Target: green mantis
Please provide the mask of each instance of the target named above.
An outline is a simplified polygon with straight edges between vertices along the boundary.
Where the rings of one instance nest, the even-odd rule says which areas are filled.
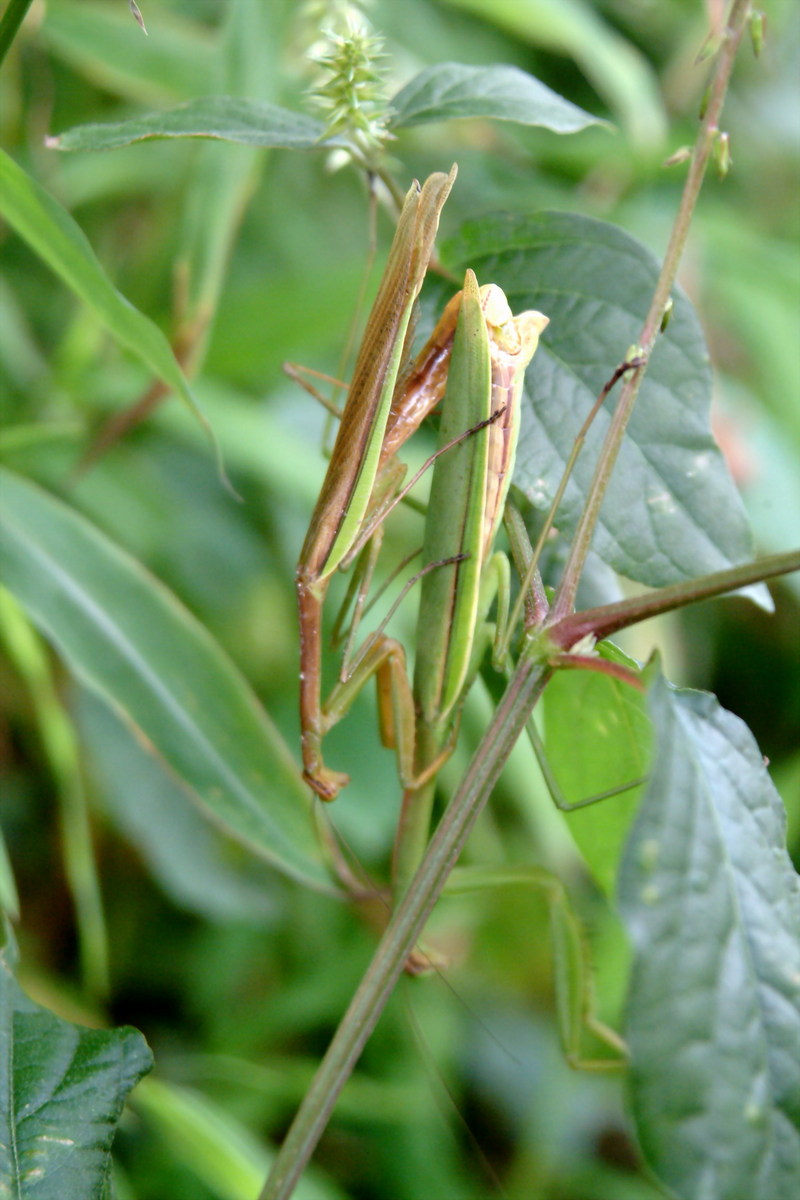
[[[444,403],[440,439],[445,446],[465,424],[475,426],[495,415],[496,419],[437,459],[431,491],[422,560],[449,563],[423,577],[418,621],[414,695],[417,716],[415,736],[415,782],[406,787],[395,855],[395,883],[402,891],[426,844],[433,791],[428,780],[454,734],[463,701],[487,642],[482,634],[493,595],[498,595],[498,631],[504,635],[508,609],[508,564],[505,556],[492,554],[512,475],[519,429],[521,391],[525,373],[549,319],[535,311],[513,316],[503,291],[492,284],[479,289],[473,272],[466,272]]]

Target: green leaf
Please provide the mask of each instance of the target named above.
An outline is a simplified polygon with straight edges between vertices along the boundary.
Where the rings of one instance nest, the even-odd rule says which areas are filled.
[[[582,0],[448,0],[449,4],[472,13],[519,38],[559,56],[570,56],[599,94],[603,97],[640,148],[650,149],[662,143],[666,130],[666,120],[657,77],[644,55],[603,20],[593,5]]]
[[[156,112],[121,122],[80,126],[48,140],[48,146],[62,150],[112,149],[150,138],[196,137],[226,140],[252,146],[307,150],[345,145],[341,139],[329,139],[323,142],[324,125],[316,119],[267,102],[222,95],[205,97],[185,103],[165,112]]]
[[[107,996],[109,983],[108,970],[109,948],[98,868],[93,844],[90,815],[80,751],[73,723],[63,705],[51,655],[19,605],[6,589],[0,586],[0,644],[26,690],[34,715],[38,740],[49,769],[57,812],[65,879],[74,905],[83,984],[95,996]]]
[[[269,158],[256,147],[247,147],[216,139],[195,148],[191,164],[192,178],[187,180],[187,201],[177,256],[180,270],[186,270],[185,323],[203,326],[203,337],[194,341],[193,358],[195,372],[200,367],[213,322],[207,316],[217,311],[238,229]],[[220,32],[220,52],[214,76],[208,80],[204,93],[228,94],[271,103],[280,92],[282,72],[283,23],[287,15],[282,9],[245,0],[229,5]]]
[[[110,1148],[125,1099],[133,1085],[152,1068],[152,1056],[140,1032],[128,1027],[109,1031],[83,1028],[66,1022],[34,1003],[19,988],[4,957],[0,959],[0,1196],[19,1200],[94,1200],[102,1195],[110,1167]]]
[[[504,289],[514,312],[536,308],[551,317],[526,379],[521,432],[514,481],[538,510],[549,509],[575,437],[599,392],[639,336],[659,271],[657,261],[639,242],[610,224],[573,214],[546,212],[529,217],[500,214],[469,223],[443,249],[446,264],[459,272],[469,262],[481,283],[495,282]],[[657,343],[606,495],[592,547],[614,570],[649,586],[664,586],[752,559],[751,540],[741,500],[710,430],[711,376],[707,350],[697,317],[685,294],[676,289],[671,321]],[[612,393],[591,428],[557,515],[557,526],[568,536],[574,531],[617,396]]]
[[[579,804],[588,798],[641,778],[647,773],[652,737],[643,695],[631,686],[615,678],[589,671],[563,670],[556,673],[544,692],[545,743],[549,765],[567,804]],[[640,786],[568,813],[568,828],[595,877],[609,895],[613,894],[619,857],[643,792]],[[637,666],[609,642],[601,645],[608,657],[633,669]]]
[[[19,918],[19,899],[13,872],[4,836],[0,826],[0,910],[15,918]]]
[[[657,679],[650,696],[657,746],[649,787],[625,853],[620,875],[619,904],[636,952],[628,1001],[626,1034],[632,1051],[631,1088],[634,1114],[643,1151],[653,1170],[684,1200],[751,1200],[755,1197],[793,1200],[800,1183],[800,887],[785,847],[785,814],[751,732],[708,694],[676,690]]]
[[[4,581],[39,627],[57,646],[78,678],[132,724],[219,823],[288,874],[315,887],[330,882],[321,862],[309,810],[309,795],[283,741],[271,725],[245,682],[202,626],[162,586],[82,518],[38,488],[12,473],[0,470],[3,510],[0,520],[0,564]]]
[[[100,802],[113,823],[136,848],[156,881],[175,904],[215,922],[238,920],[255,924],[274,914],[275,900],[270,894],[271,878],[265,879],[262,863],[240,854],[241,862],[231,861],[231,845],[212,827],[178,782],[163,767],[138,741],[129,727],[104,703],[82,688],[78,699],[76,715]]]
[[[442,63],[423,70],[395,95],[390,104],[395,111],[390,126],[394,129],[443,120],[471,118],[488,118],[544,127],[558,133],[571,133],[593,124],[606,124],[563,98],[534,77],[513,66],[474,67],[456,63]]]
[[[166,338],[159,328],[129,302],[112,284],[79,226],[60,204],[0,149],[0,210],[15,230],[79,298],[85,302],[115,338],[148,365],[160,379],[178,392],[212,437],[205,418],[198,406]]]

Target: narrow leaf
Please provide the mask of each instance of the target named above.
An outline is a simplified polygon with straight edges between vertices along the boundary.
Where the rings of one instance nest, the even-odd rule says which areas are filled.
[[[137,23],[145,34],[147,34],[147,30],[141,13],[135,0],[129,0],[129,7],[132,14]]]
[[[226,281],[232,248],[249,202],[269,159],[256,147],[245,147],[226,140],[209,139],[192,154],[191,179],[187,179],[187,193],[192,199],[186,208],[177,255],[179,270],[186,270],[185,324],[203,326],[203,333],[194,343],[193,362],[196,370],[202,360],[212,325],[206,314],[218,312],[220,293]],[[281,82],[284,15],[275,6],[247,2],[228,6],[224,23],[220,29],[221,38],[215,74],[208,80],[204,92],[234,95],[260,101],[273,101]]]
[[[2,828],[0,826],[0,909],[13,918],[18,919],[20,911],[18,894],[11,864]]]
[[[63,868],[75,911],[83,983],[94,996],[107,996],[109,949],[99,874],[92,837],[90,815],[79,746],[73,723],[65,710],[54,674],[54,665],[45,645],[18,604],[5,588],[0,587],[0,643],[26,689],[32,705],[39,741],[51,774],[57,804]]]
[[[243,679],[201,625],[162,586],[81,517],[24,479],[0,470],[3,507],[0,523],[0,569],[5,583],[40,628],[55,643],[77,676],[133,725],[218,822],[287,873],[312,886],[327,883],[311,821],[307,791],[286,748]]]
[[[112,149],[145,139],[188,137],[220,139],[252,146],[305,150],[343,145],[342,139],[329,139],[323,142],[324,125],[316,119],[267,102],[223,95],[205,97],[185,103],[165,112],[154,112],[122,122],[79,126],[47,141],[49,146],[61,150]]]
[[[135,354],[162,380],[180,395],[207,430],[207,422],[196,402],[166,338],[159,328],[129,302],[112,284],[82,231],[70,215],[56,200],[0,149],[0,210],[16,231],[78,297],[86,303],[114,337]]]
[[[19,988],[4,957],[0,956],[0,1196],[21,1200],[83,1200],[100,1196],[108,1176],[110,1149],[125,1099],[134,1084],[152,1068],[152,1057],[142,1035],[129,1027],[110,1031],[82,1028],[67,1022],[35,1004]]]
[[[544,127],[558,133],[572,133],[593,124],[607,124],[566,100],[537,79],[516,67],[504,65],[478,67],[455,63],[442,63],[423,70],[394,96],[391,102],[394,113],[390,127],[397,128],[450,119],[488,118]]]
[[[684,1200],[794,1199],[800,1189],[800,887],[785,847],[785,813],[749,729],[708,694],[675,690],[659,679],[650,693],[657,748],[650,783],[622,862],[618,901],[636,951],[627,1010],[627,1035],[632,1055],[631,1088],[634,1115],[644,1153],[655,1173]]]
[[[274,913],[274,878],[265,876],[261,862],[240,855],[232,862],[229,843],[206,819],[183,788],[144,747],[129,726],[117,716],[109,706],[82,688],[74,706],[97,798],[109,818],[137,850],[157,883],[175,904],[214,922],[237,920],[256,924]]]
[[[610,224],[573,214],[547,212],[528,217],[500,214],[469,223],[444,248],[445,261],[458,272],[468,262],[480,277],[500,284],[515,312],[534,307],[551,318],[527,377],[520,438],[514,481],[538,510],[549,509],[575,437],[601,389],[639,336],[658,274],[658,262],[638,241]],[[696,314],[686,296],[677,289],[671,321],[657,343],[602,508],[592,548],[616,571],[654,588],[719,570],[752,559],[751,541],[742,503],[710,430],[711,375],[707,349]],[[556,524],[568,536],[574,531],[617,396],[612,393],[592,426],[561,505]]]

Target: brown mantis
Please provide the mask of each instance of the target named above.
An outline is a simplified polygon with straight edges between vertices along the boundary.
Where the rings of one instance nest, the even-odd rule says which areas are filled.
[[[368,320],[330,462],[302,550],[296,578],[300,625],[300,675],[302,747],[305,778],[323,799],[333,799],[349,777],[324,765],[320,749],[325,723],[321,707],[321,614],[332,571],[349,564],[367,541],[381,510],[397,490],[397,470],[393,462],[394,452],[438,400],[436,360],[442,356],[443,348],[429,345],[427,369],[419,365],[398,403],[394,403],[394,394],[413,306],[420,290],[433,248],[440,212],[455,179],[456,167],[447,175],[439,173],[430,176],[421,189],[415,182],[406,197],[380,287]]]

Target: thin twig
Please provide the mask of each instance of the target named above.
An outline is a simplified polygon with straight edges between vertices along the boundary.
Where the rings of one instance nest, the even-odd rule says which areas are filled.
[[[736,54],[749,16],[751,0],[734,0],[710,88],[708,104],[692,154],[680,204],[653,297],[640,337],[641,356],[647,361],[652,351],[675,281],[708,161],[719,133],[719,121]],[[642,366],[627,379],[606,436],[573,541],[563,575],[552,607],[550,619],[555,623],[573,611],[577,589],[605,495],[646,368]]]

